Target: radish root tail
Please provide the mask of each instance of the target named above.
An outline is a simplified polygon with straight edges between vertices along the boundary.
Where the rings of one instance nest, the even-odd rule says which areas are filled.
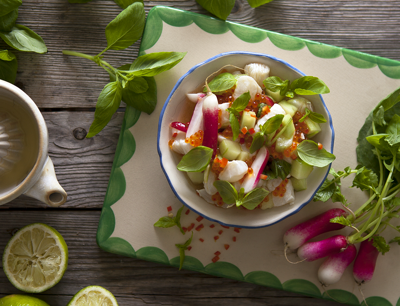
[[[367,303],[365,297],[361,288],[361,285],[359,285],[359,291],[363,299],[364,304],[367,306],[369,305]]]
[[[296,264],[306,261],[306,258],[302,260],[295,262],[290,261],[287,256],[287,252],[288,246],[286,245],[284,250],[284,254],[287,261],[292,264]]]
[[[219,72],[226,67],[233,67],[237,69],[245,71],[244,70],[244,69],[231,64],[228,64],[224,66],[219,69],[208,76],[205,81],[205,86],[207,89],[207,94],[211,93],[211,91],[208,85],[208,79],[215,74]]]

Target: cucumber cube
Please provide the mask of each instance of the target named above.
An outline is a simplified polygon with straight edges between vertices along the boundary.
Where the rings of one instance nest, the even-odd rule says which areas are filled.
[[[276,143],[275,150],[280,153],[280,152],[284,152],[283,151],[291,146],[293,142],[293,139],[291,138],[287,138],[280,136],[276,141]]]
[[[311,166],[307,164],[298,158],[293,161],[290,174],[298,180],[305,179],[309,176],[313,169],[313,166]]]
[[[229,160],[233,160],[237,158],[241,151],[241,149],[240,145],[236,142],[226,139],[221,142],[220,141],[219,148],[220,152],[223,158],[225,158]]]
[[[309,133],[307,134],[307,138],[311,138],[321,131],[321,128],[319,124],[313,121],[307,117],[304,121],[306,124],[309,130]]]
[[[241,124],[240,128],[243,129],[241,128],[247,127],[247,129],[249,129],[254,128],[256,121],[256,116],[255,112],[249,111],[248,112],[244,111],[241,120]]]
[[[246,161],[250,159],[250,153],[245,151],[243,151],[238,155],[237,160]]]
[[[284,109],[284,111],[292,117],[293,117],[296,112],[298,109],[297,107],[292,104],[291,104],[286,101],[282,101],[278,104]]]
[[[295,191],[299,191],[306,190],[307,188],[307,178],[303,179],[296,179],[295,177],[291,177],[290,179],[292,183],[293,187]]]
[[[282,136],[283,137],[287,139],[293,139],[293,137],[295,133],[295,127],[293,121],[294,120],[290,120],[290,122],[286,125],[286,129],[283,131]]]
[[[266,90],[267,95],[269,95],[275,102],[279,102],[283,100],[284,96],[280,95],[280,91],[278,91],[274,92],[267,89]]]
[[[186,172],[190,179],[194,184],[202,184],[204,180],[204,172]]]

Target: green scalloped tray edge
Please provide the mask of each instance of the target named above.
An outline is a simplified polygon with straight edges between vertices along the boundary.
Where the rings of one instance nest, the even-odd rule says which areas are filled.
[[[161,6],[156,6],[149,11],[139,53],[143,54],[157,42],[162,33],[163,25],[162,21],[172,26],[179,27],[187,26],[194,23],[206,32],[213,34],[220,34],[230,31],[242,40],[251,43],[256,43],[264,40],[268,37],[275,46],[285,50],[295,51],[306,47],[315,56],[323,58],[334,58],[343,56],[349,64],[357,68],[366,69],[378,66],[381,72],[389,78],[400,79],[400,62],[389,59],[347,49],[324,44],[274,32],[243,25],[173,8]],[[131,244],[121,238],[111,236],[115,228],[115,217],[111,207],[124,195],[126,187],[125,177],[120,167],[128,161],[134,154],[136,146],[134,137],[129,130],[138,121],[141,112],[127,105],[106,194],[100,218],[96,239],[98,246],[107,252],[164,264],[179,268],[179,257],[169,259],[162,249],[155,247],[144,247],[136,251]],[[350,305],[387,306],[393,305],[386,299],[378,296],[369,297],[360,303],[357,297],[351,292],[339,289],[328,290],[322,293],[316,285],[309,281],[302,279],[292,279],[282,283],[274,274],[264,271],[252,271],[244,276],[238,267],[228,262],[221,262],[211,263],[205,266],[195,257],[187,256],[182,268],[208,274],[280,289],[313,297],[336,301]],[[395,305],[400,306],[400,297]]]

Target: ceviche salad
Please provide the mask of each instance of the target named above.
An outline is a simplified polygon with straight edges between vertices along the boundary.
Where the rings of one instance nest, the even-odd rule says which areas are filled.
[[[282,79],[278,76],[270,76],[270,68],[266,65],[258,63],[250,63],[243,68],[239,68],[231,73],[221,69],[209,84],[206,78],[203,92],[187,94],[187,99],[195,104],[190,122],[171,122],[171,137],[168,143],[171,149],[182,156],[177,168],[186,172],[189,178],[198,188],[197,193],[208,203],[225,208],[236,207],[251,210],[258,208],[265,209],[294,203],[297,191],[307,190],[307,179],[314,167],[325,167],[334,160],[335,156],[324,149],[322,145],[311,140],[321,131],[321,125],[327,122],[323,115],[313,111],[313,104],[304,96],[329,93],[329,88],[318,77],[304,76],[291,81]]]

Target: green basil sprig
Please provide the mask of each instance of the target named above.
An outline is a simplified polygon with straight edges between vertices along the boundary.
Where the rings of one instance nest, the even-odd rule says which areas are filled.
[[[216,180],[213,185],[215,186],[222,198],[225,203],[229,205],[234,204],[238,207],[242,206],[249,210],[255,209],[264,199],[269,193],[268,191],[263,188],[256,188],[251,191],[244,196],[244,188],[241,188],[239,194],[230,182],[220,180]]]
[[[260,125],[260,131],[255,134],[254,134],[252,143],[249,150],[251,154],[255,152],[263,146],[265,142],[265,137],[263,137],[267,134],[270,134],[274,132],[279,129],[280,126],[285,115],[279,114],[273,117],[269,118],[261,127]]]
[[[18,17],[18,9],[15,9],[10,12],[9,13],[2,16],[0,16],[0,31],[7,32],[11,31],[11,30],[15,24]],[[1,7],[0,10],[1,12]]]
[[[0,36],[8,45],[17,50],[27,52],[34,52],[42,54],[47,52],[47,48],[42,38],[37,34],[29,28],[22,25],[16,24],[11,30],[10,32],[0,32]]]
[[[157,101],[156,82],[155,84],[154,76],[162,72],[169,70],[182,60],[186,53],[178,52],[161,52],[148,54],[140,56],[132,63],[115,68],[103,59],[103,53],[110,49],[115,50],[122,50],[128,47],[137,41],[141,36],[143,32],[145,20],[145,13],[142,1],[119,1],[121,6],[125,6],[128,2],[133,3],[128,6],[113,20],[106,27],[105,32],[107,43],[107,47],[97,55],[93,56],[78,52],[63,50],[63,54],[76,56],[91,60],[104,69],[109,73],[111,82],[105,86],[99,97],[96,107],[94,120],[86,137],[91,137],[99,133],[108,123],[112,116],[120,106],[121,99],[128,105],[146,113],[150,114],[154,111]]]
[[[17,9],[22,4],[22,0],[3,0],[1,1],[0,2],[0,17],[4,16]]]
[[[180,265],[179,270],[181,270],[182,269],[185,258],[185,249],[186,251],[191,243],[193,236],[193,230],[191,233],[191,237],[183,244],[175,244],[175,246],[179,249],[180,259]]]
[[[186,172],[201,172],[205,170],[209,164],[212,158],[213,150],[210,148],[203,146],[198,146],[189,151],[188,153],[183,156],[177,167],[178,170]]]
[[[184,207],[183,205],[177,212],[176,216],[174,217],[165,216],[160,218],[154,225],[155,227],[166,228],[177,226],[180,230],[183,235],[185,234],[185,232],[182,227],[180,221],[182,211]]]
[[[322,114],[321,114],[314,112],[313,112],[307,108],[306,107],[305,114],[302,118],[300,118],[299,122],[303,122],[307,117],[314,122],[319,123],[326,123],[327,121]]]
[[[229,119],[231,125],[233,137],[233,140],[236,140],[240,132],[240,126],[238,118],[237,118],[242,111],[246,108],[251,97],[249,92],[246,92],[233,101],[232,105],[226,110],[231,113],[230,114]]]
[[[273,92],[279,91],[281,96],[286,96],[292,98],[294,97],[294,94],[303,95],[312,95],[329,93],[330,91],[324,82],[318,78],[313,76],[304,76],[297,79],[291,82],[288,80],[282,80],[276,76],[271,76],[264,80],[263,83],[266,88],[267,89]]]
[[[264,169],[263,174],[267,175],[267,180],[273,180],[271,179],[281,178],[283,181],[290,174],[291,170],[291,164],[285,161],[286,160],[275,159],[271,159],[266,168]]]
[[[212,80],[208,85],[209,89],[213,92],[223,92],[228,90],[235,86],[237,82],[237,80],[240,75],[233,75],[230,73],[226,72],[218,75],[214,78]],[[203,87],[203,92],[207,92],[207,87],[205,87],[204,89]]]
[[[318,148],[318,144],[313,141],[309,140],[303,140],[297,147],[297,153],[301,160],[308,164],[312,166],[319,167],[324,167],[328,165],[334,161],[336,157],[332,154],[325,150],[324,148],[320,149]]]

